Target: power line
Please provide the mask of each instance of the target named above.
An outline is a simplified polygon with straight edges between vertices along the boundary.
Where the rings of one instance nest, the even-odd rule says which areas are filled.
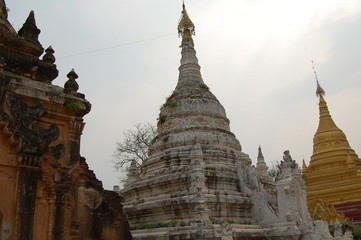
[[[108,47],[97,49],[81,52],[64,56],[56,58],[59,59],[63,59],[72,57],[77,56],[90,54],[94,53],[108,50],[120,47],[132,45],[137,44],[143,42],[156,40],[162,38],[168,37],[174,35],[178,34],[176,33],[168,33],[170,34],[161,35],[156,37],[145,39],[129,42],[116,45]]]

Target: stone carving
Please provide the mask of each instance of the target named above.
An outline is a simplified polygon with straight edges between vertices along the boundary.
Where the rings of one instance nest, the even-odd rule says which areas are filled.
[[[38,29],[35,22],[34,11],[31,11],[28,17],[23,25],[23,27],[19,30],[18,34],[28,40],[34,42],[38,44],[40,44],[38,40],[38,36],[40,33],[40,29]]]
[[[54,54],[55,52],[51,46],[50,46],[44,51],[46,52],[43,57],[43,61],[51,65],[53,65],[55,62],[55,58]]]
[[[233,240],[232,233],[232,226],[226,221],[222,221],[220,225],[221,229],[221,240]]]
[[[63,143],[61,143],[54,146],[50,147],[51,152],[53,157],[58,160],[64,156],[65,152],[65,147]]]
[[[79,86],[76,80],[78,77],[78,76],[75,72],[73,68],[67,75],[68,79],[69,78],[67,82],[64,85],[64,92],[67,93],[71,94],[76,95],[77,91],[79,88]]]
[[[22,154],[26,154],[40,156],[47,150],[48,145],[58,137],[59,133],[59,128],[54,124],[47,128],[41,126],[41,125],[35,121],[45,114],[42,103],[35,106],[30,106],[24,103],[12,92],[3,84],[0,88],[1,105],[0,106],[0,121],[8,133],[10,133],[19,147],[19,152]]]
[[[308,207],[314,211],[310,212],[312,218],[315,219],[321,219],[326,221],[331,224],[336,222],[337,221],[342,221],[346,220],[346,218],[342,213],[338,212],[334,206],[328,203],[321,199],[318,200]]]
[[[77,84],[67,84],[68,92],[61,88],[50,83],[58,74],[55,63],[54,51],[50,46],[47,50],[41,61],[38,57],[43,53],[43,49],[38,40],[38,35],[40,31],[35,24],[34,12],[32,11],[18,35],[4,17],[5,2],[0,0],[0,130],[0,177],[2,181],[0,185],[0,211],[5,209],[4,216],[0,213],[0,239],[41,239],[45,240],[82,239],[126,240],[130,239],[127,222],[123,214],[119,195],[115,193],[109,193],[103,189],[102,184],[88,167],[84,158],[80,157],[80,137],[84,127],[83,116],[90,111],[90,103],[86,100],[83,94],[77,92]],[[74,80],[76,73],[70,73],[70,80]]]

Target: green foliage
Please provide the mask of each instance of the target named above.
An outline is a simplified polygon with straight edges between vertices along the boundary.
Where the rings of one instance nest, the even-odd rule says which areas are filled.
[[[169,136],[167,136],[162,139],[163,143],[164,143],[168,142],[169,138]]]
[[[164,114],[159,114],[159,117],[157,119],[159,124],[160,123],[161,124],[165,122],[167,117],[168,116],[162,115]]]
[[[175,91],[171,91],[173,92],[167,97],[166,98],[166,102],[170,101],[170,100],[173,96]]]
[[[241,224],[246,225],[250,225],[253,223],[249,220],[244,220],[239,223]]]
[[[67,110],[76,112],[80,110],[81,106],[82,105],[78,102],[73,100],[68,100],[70,101],[66,101],[64,104],[64,105]]]
[[[227,219],[226,222],[230,224],[234,224],[234,221],[230,219]]]
[[[161,222],[157,222],[155,223],[139,223],[137,226],[131,227],[131,230],[148,229],[150,229],[166,227],[169,225],[166,223]]]
[[[155,143],[156,141],[156,137],[154,137],[151,141],[150,143],[151,145]]]
[[[181,228],[182,227],[189,226],[189,223],[182,221],[180,223]]]
[[[211,224],[216,224],[217,222],[217,220],[213,217],[209,217],[209,220],[213,223]]]
[[[175,220],[171,220],[168,225],[169,226],[170,225],[172,227],[176,227],[177,225],[177,221]]]
[[[355,240],[361,240],[361,226],[359,226],[351,222],[342,222],[342,229],[344,233],[347,229],[351,231],[352,232],[353,238]]]
[[[200,86],[199,87],[208,91],[209,91],[209,87],[205,84],[200,84]]]
[[[137,225],[133,227],[131,227],[131,230],[149,229],[161,228],[168,227],[176,227],[178,222],[176,220],[172,220],[169,222],[164,222],[146,223],[140,223]],[[187,226],[187,223],[183,221],[178,224],[181,226]]]
[[[172,101],[168,101],[162,105],[164,106],[162,107],[169,107],[173,108],[177,106],[177,102]]]

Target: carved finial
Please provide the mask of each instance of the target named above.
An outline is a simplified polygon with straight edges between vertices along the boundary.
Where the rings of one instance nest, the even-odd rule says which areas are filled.
[[[139,176],[139,164],[134,160],[133,159],[129,167],[127,174],[127,183],[131,182],[131,181]]]
[[[67,75],[67,76],[69,79],[64,85],[64,92],[72,94],[76,93],[79,88],[79,86],[77,82],[74,80],[78,78],[78,76],[75,72],[73,68]]]
[[[316,94],[318,96],[324,96],[325,94],[325,92],[320,85],[318,79],[317,74],[315,69],[313,60],[310,62],[312,63],[312,67],[315,77],[317,83],[317,87]]]
[[[41,31],[37,28],[35,20],[34,11],[32,10],[29,14],[29,15],[22,27],[19,31],[18,34],[28,40],[38,42],[38,37]]]
[[[264,160],[264,157],[262,152],[261,145],[259,145],[258,152],[258,157],[257,157],[259,161],[260,159]]]
[[[49,46],[45,51],[45,53],[43,57],[43,61],[50,64],[54,64],[55,60],[56,60],[54,55],[53,55],[55,52],[51,46]]]
[[[188,38],[192,38],[192,35],[195,35],[195,27],[193,23],[189,17],[187,11],[186,12],[184,1],[182,6],[183,8],[181,17],[178,24],[178,33],[180,37],[181,35],[183,39]]]

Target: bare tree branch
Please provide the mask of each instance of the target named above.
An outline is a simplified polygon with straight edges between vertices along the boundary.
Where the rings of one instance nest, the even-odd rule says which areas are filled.
[[[281,163],[278,161],[272,165],[268,171],[269,175],[276,181],[278,181],[280,179],[281,173]]]
[[[152,141],[156,135],[156,127],[149,123],[145,124],[137,123],[139,124],[134,125],[134,129],[130,129],[123,132],[123,141],[116,143],[116,149],[114,154],[115,158],[113,161],[113,166],[116,171],[122,170],[126,172],[128,167],[132,161],[135,161],[139,167],[148,157],[148,149],[152,143]]]

